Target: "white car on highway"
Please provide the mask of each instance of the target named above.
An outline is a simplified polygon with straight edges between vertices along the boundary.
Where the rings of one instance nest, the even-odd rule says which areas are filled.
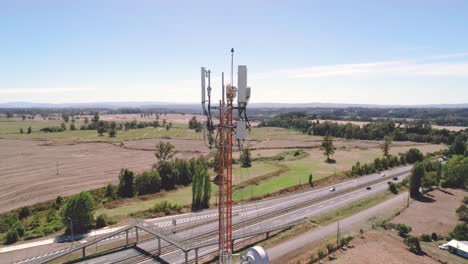
[[[380,173],[381,177],[385,177],[385,173]]]
[[[335,187],[332,187],[328,190],[331,192],[335,191]]]

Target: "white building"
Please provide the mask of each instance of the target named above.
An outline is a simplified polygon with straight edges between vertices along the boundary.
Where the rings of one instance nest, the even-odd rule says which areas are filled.
[[[465,258],[468,258],[468,241],[462,241],[452,240],[447,243],[447,244],[451,253],[456,254]]]

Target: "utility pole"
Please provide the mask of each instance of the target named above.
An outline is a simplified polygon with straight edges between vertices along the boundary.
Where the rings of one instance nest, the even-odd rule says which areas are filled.
[[[233,59],[235,49],[231,49],[231,77],[230,84],[225,86],[224,81],[224,73],[222,73],[222,96],[218,107],[211,106],[211,71],[201,67],[202,108],[203,114],[208,118],[204,125],[204,138],[209,140],[210,148],[214,146],[218,150],[219,160],[218,183],[219,187],[218,198],[218,222],[219,234],[218,238],[219,254],[219,259],[220,263],[230,263],[232,254],[232,186],[232,155],[233,147],[237,146],[242,149],[242,145],[245,139],[247,127],[250,127],[246,112],[246,107],[250,98],[250,87],[247,87],[247,67],[239,64],[238,69],[237,87],[235,87],[233,78],[234,72]],[[219,110],[219,122],[215,124],[210,110]],[[234,123],[233,121],[233,111],[237,109],[238,115]],[[237,95],[237,106],[234,105],[234,99]],[[206,79],[209,85],[206,88]]]
[[[339,247],[339,228],[340,230],[339,225],[339,221],[338,219],[337,226],[337,232],[336,239],[337,247]]]
[[[58,159],[56,162],[56,175],[59,175],[59,168]]]

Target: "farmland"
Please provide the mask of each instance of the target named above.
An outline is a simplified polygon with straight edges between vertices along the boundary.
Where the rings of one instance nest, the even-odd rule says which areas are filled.
[[[175,157],[184,158],[210,154],[210,150],[203,141],[200,133],[188,129],[185,123],[192,115],[183,115],[167,114],[167,122],[174,122],[174,126],[170,130],[150,127],[133,129],[127,131],[119,130],[116,137],[99,136],[95,130],[78,130],[53,133],[39,132],[40,128],[48,126],[59,126],[63,121],[57,120],[1,119],[0,124],[0,165],[3,169],[0,173],[0,180],[5,183],[0,188],[1,198],[0,213],[19,207],[53,199],[58,195],[66,196],[85,190],[93,189],[117,182],[117,176],[120,169],[126,167],[138,172],[149,169],[155,162],[154,149],[156,144],[162,141],[169,141],[174,145],[178,153]],[[265,127],[259,128],[253,127],[250,132],[248,144],[252,147],[252,159],[267,158],[263,161],[254,161],[253,166],[249,168],[240,168],[238,164],[234,166],[234,185],[242,184],[242,188],[235,188],[234,200],[245,199],[254,196],[260,196],[308,181],[308,175],[312,172],[314,181],[349,169],[356,161],[367,162],[381,155],[380,142],[376,141],[350,140],[335,139],[337,149],[334,158],[338,161],[334,164],[325,163],[321,148],[321,137],[306,135],[293,130]],[[133,207],[128,212],[146,208],[157,200],[167,199],[186,204],[190,202],[190,186],[175,192],[163,194],[140,205],[134,205],[140,201],[128,201],[127,205]],[[413,146],[424,152],[432,152],[446,148],[445,146],[410,142],[394,142],[391,150],[392,154],[403,153]],[[294,151],[302,148],[306,155],[299,159],[267,160],[288,150]],[[103,119],[121,122],[132,118],[141,119],[141,115],[102,115]],[[30,125],[32,129],[32,134],[19,134],[19,128],[26,130]],[[75,124],[80,125],[83,120],[76,120]],[[114,215],[120,212],[109,212]],[[239,157],[238,151],[234,156]]]

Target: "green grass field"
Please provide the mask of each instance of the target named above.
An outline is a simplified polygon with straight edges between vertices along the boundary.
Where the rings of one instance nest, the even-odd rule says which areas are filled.
[[[81,121],[76,121],[75,125],[78,130],[71,131],[69,128],[71,122],[66,123],[67,131],[50,133],[40,131],[41,128],[53,126],[60,126],[63,121],[57,120],[34,120],[16,121],[4,119],[0,119],[0,138],[11,139],[42,140],[48,140],[76,142],[120,142],[129,140],[149,138],[163,138],[186,139],[202,139],[201,135],[193,130],[189,130],[186,125],[174,124],[170,130],[166,130],[165,128],[157,128],[149,127],[137,129],[132,129],[128,131],[122,130],[117,130],[117,136],[111,139],[106,132],[103,136],[99,136],[96,130],[79,130],[79,127],[85,123]],[[29,126],[33,129],[31,134],[25,134]],[[24,134],[20,134],[20,128],[23,128]]]
[[[186,124],[174,124],[172,129],[168,131],[163,128],[154,128],[150,127],[137,129],[133,129],[128,131],[121,130],[117,131],[117,136],[113,138],[108,137],[106,133],[104,136],[99,136],[95,130],[79,130],[79,127],[85,123],[80,120],[76,120],[75,125],[78,130],[70,131],[69,128],[71,121],[66,124],[67,130],[63,132],[49,133],[39,131],[41,128],[53,126],[60,126],[63,120],[46,120],[38,119],[32,120],[28,119],[24,120],[0,118],[0,138],[13,139],[44,140],[55,140],[77,142],[91,142],[95,141],[104,142],[119,142],[128,140],[150,138],[163,138],[186,139],[202,140],[201,134],[189,129]],[[322,137],[305,135],[298,131],[290,130],[281,128],[267,127],[258,128],[253,127],[249,135],[249,139],[254,140],[287,140],[310,141],[320,140]],[[32,129],[32,134],[26,134],[29,125]],[[20,134],[20,128],[23,128],[24,134]]]
[[[306,135],[300,132],[300,131],[284,129],[285,128],[269,127],[253,127],[250,132],[248,136],[249,139],[254,140],[262,141],[267,140],[286,140],[309,141],[313,141],[322,140],[323,137],[317,136]]]

